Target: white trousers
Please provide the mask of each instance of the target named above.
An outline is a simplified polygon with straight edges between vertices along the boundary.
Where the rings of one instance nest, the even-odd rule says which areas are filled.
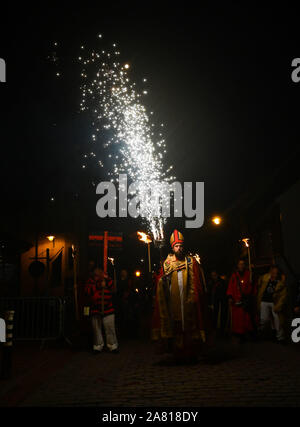
[[[93,349],[100,351],[104,348],[104,342],[102,332],[102,321],[103,323],[106,338],[106,342],[107,346],[110,351],[114,350],[118,348],[118,343],[115,330],[115,315],[113,314],[107,315],[102,318],[100,315],[94,314],[91,319],[92,323],[94,342]]]
[[[284,331],[281,325],[280,324],[280,320],[278,314],[274,312],[274,303],[272,302],[266,302],[262,301],[261,303],[260,314],[260,324],[261,330],[264,330],[269,323],[270,322],[271,322],[272,328],[276,330],[276,336],[279,341],[284,339]]]

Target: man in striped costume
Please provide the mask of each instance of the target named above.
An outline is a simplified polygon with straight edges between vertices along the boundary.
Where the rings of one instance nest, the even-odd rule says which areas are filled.
[[[189,361],[196,360],[202,343],[207,342],[208,311],[206,286],[202,269],[200,265],[194,257],[185,255],[183,243],[184,241],[183,235],[175,229],[171,236],[170,242],[173,252],[169,254],[163,265],[163,270],[157,284],[155,306],[152,327],[152,338],[161,343],[161,348],[167,350],[171,350],[178,361]]]
[[[86,295],[90,298],[91,306],[91,316],[94,342],[93,349],[96,354],[103,350],[104,344],[101,325],[103,324],[106,337],[106,344],[109,351],[114,353],[118,353],[118,343],[115,330],[115,319],[114,308],[112,302],[113,282],[101,269],[97,268],[93,271],[93,276],[89,278],[86,284]]]

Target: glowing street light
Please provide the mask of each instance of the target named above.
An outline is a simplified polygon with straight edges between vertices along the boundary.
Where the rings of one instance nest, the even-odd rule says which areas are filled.
[[[212,218],[212,222],[216,225],[220,225],[222,221],[221,217],[217,216],[216,216]]]
[[[53,247],[54,249],[55,240],[55,236],[51,235],[47,236],[47,239],[51,242],[53,242]]]
[[[140,277],[141,275],[141,273],[138,269],[135,273],[136,278],[137,277]]]

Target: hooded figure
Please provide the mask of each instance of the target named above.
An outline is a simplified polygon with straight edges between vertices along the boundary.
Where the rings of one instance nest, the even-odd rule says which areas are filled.
[[[183,359],[188,360],[197,358],[201,343],[207,342],[207,336],[208,314],[206,296],[206,288],[204,276],[201,266],[193,256],[186,256],[184,252],[184,239],[182,234],[175,229],[171,236],[170,241],[173,253],[169,254],[163,264],[163,267],[156,286],[155,305],[152,326],[152,339],[161,343],[164,350],[168,351],[172,351],[176,359]]]

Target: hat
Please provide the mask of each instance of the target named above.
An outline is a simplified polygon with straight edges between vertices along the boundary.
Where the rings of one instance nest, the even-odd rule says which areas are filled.
[[[184,238],[182,234],[177,230],[174,230],[170,238],[170,243],[172,248],[173,248],[175,244],[179,243],[183,243],[184,242]]]

